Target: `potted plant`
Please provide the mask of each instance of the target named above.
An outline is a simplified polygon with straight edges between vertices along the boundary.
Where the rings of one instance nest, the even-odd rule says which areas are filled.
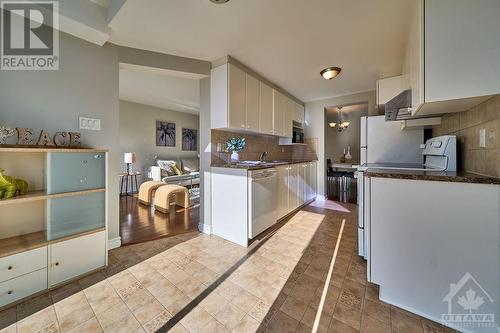
[[[243,150],[246,145],[246,143],[245,138],[237,137],[229,139],[226,143],[227,149],[232,152],[231,155],[231,162],[238,162],[239,160],[239,151]]]

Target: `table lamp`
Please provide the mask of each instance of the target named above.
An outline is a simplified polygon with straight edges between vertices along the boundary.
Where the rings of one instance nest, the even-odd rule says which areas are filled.
[[[136,160],[136,154],[133,152],[129,152],[124,154],[124,162],[127,166],[127,174],[130,174],[132,170],[131,169],[131,164],[135,162]]]

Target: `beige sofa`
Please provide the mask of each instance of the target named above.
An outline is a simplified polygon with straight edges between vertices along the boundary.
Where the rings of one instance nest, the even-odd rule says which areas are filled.
[[[148,174],[149,178],[156,181],[162,181],[168,184],[172,184],[189,187],[200,184],[199,169],[199,158],[194,158],[192,159],[181,159],[180,161],[172,160],[164,160],[160,159],[156,161],[158,165],[150,167]],[[176,173],[172,165],[175,165],[180,174]]]

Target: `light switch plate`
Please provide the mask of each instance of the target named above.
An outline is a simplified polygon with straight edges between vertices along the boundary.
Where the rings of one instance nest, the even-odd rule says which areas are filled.
[[[89,118],[83,117],[79,117],[79,129],[90,130],[100,131],[101,129],[101,120],[99,119]]]
[[[484,128],[479,130],[479,147],[481,148],[485,148],[486,146],[486,131]]]

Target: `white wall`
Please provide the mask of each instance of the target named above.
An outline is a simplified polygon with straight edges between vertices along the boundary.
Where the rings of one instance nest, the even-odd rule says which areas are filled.
[[[211,175],[210,169],[211,159],[211,143],[210,92],[210,77],[200,80],[201,95],[200,93],[200,174],[201,180],[200,189],[201,193],[200,212],[200,231],[207,233],[211,233]]]
[[[73,37],[64,33],[60,33],[60,69],[56,71],[0,71],[0,126],[17,127],[29,127],[36,130],[46,129],[51,133],[62,130],[81,131],[82,141],[85,146],[109,149],[109,158],[108,199],[109,239],[119,237],[118,202],[118,177],[116,173],[118,166],[118,136],[119,132],[118,121],[119,114],[118,99],[118,61],[115,50],[107,46],[101,47]],[[78,116],[85,116],[101,119],[101,131],[78,130]]]
[[[376,98],[375,91],[370,91],[342,96],[338,96],[326,99],[309,102],[307,102],[305,107],[306,113],[305,138],[318,138],[319,149],[318,150],[318,157],[319,161],[318,166],[318,194],[321,196],[325,196],[326,163],[325,152],[325,113],[324,108],[330,106],[355,104],[368,103],[368,115],[376,115]]]
[[[119,165],[117,172],[125,170],[125,165],[123,162],[123,153],[128,152],[135,152],[138,160],[133,165],[133,170],[144,172],[148,166],[154,165],[156,155],[160,158],[177,160],[178,161],[183,158],[196,158],[198,155],[198,151],[182,151],[182,128],[194,129],[198,130],[198,150],[199,148],[199,116],[197,115],[178,112],[151,106],[124,101],[120,101],[119,106],[120,110],[119,129],[120,136],[119,145],[120,158]],[[156,146],[156,131],[155,129],[157,120],[172,122],[176,124],[176,147],[160,147]]]

